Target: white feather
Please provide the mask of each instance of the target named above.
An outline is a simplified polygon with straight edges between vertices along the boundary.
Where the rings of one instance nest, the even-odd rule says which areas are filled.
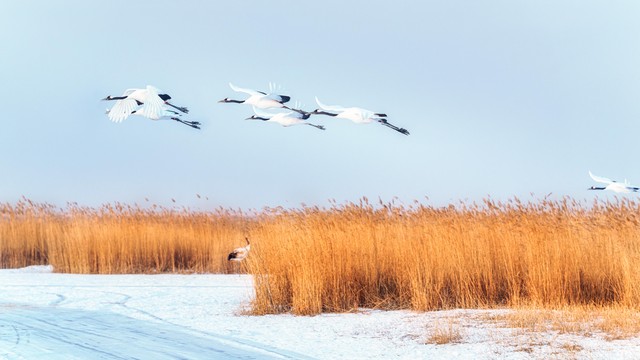
[[[262,111],[262,109],[255,107],[257,106],[252,106],[254,112],[257,116],[266,118],[270,118],[278,114],[279,113],[275,113],[264,111]]]
[[[108,111],[108,117],[111,121],[116,122],[121,122],[127,118],[138,106],[136,100],[131,98],[125,98],[127,99],[117,100],[113,107]]]
[[[146,88],[146,93],[144,96],[144,100],[139,101],[143,103],[142,108],[147,117],[156,117],[158,118],[162,116],[164,108],[164,102],[159,96],[159,89],[156,88],[148,84]]]
[[[592,179],[597,182],[601,183],[610,184],[615,182],[615,181],[608,178],[597,176],[593,174],[589,171],[589,174]]]
[[[338,105],[329,106],[331,105],[326,105],[320,102],[318,98],[316,96],[315,98],[316,102],[320,108],[326,111],[341,112],[347,110],[345,109],[348,109]]]
[[[255,95],[263,95],[265,94],[251,89],[249,89],[241,88],[233,85],[232,83],[229,83],[230,88],[235,91],[238,92],[240,92],[248,94],[252,96]]]

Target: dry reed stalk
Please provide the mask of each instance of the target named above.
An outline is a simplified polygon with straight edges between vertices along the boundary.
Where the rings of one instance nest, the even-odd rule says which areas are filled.
[[[436,321],[427,338],[425,342],[427,344],[432,344],[441,345],[445,344],[458,343],[463,340],[463,333],[460,324],[456,322],[451,318],[447,319],[447,324],[443,326],[439,321]]]
[[[555,309],[543,309],[536,307],[519,307],[506,313],[494,315],[487,319],[503,327],[515,329],[523,334],[536,334],[547,331],[552,331],[562,334],[573,334],[581,336],[592,336],[603,335],[606,339],[611,340],[631,338],[640,335],[640,312],[636,309],[631,309],[625,306],[618,305],[608,306],[580,305],[568,305]]]

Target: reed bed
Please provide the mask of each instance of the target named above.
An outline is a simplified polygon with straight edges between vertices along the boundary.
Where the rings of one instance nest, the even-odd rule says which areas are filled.
[[[36,264],[52,264],[57,271],[78,273],[247,272],[254,274],[256,297],[252,304],[252,314],[292,312],[298,314],[352,311],[361,308],[430,310],[451,308],[532,307],[548,308],[574,306],[640,308],[640,217],[640,203],[625,199],[587,203],[570,199],[496,202],[488,199],[478,204],[459,203],[444,207],[433,207],[417,202],[410,205],[380,202],[373,204],[364,198],[357,203],[333,204],[329,207],[269,208],[247,213],[239,210],[221,209],[203,212],[154,206],[144,207],[113,204],[91,209],[72,204],[63,209],[26,200],[13,204],[0,204],[0,267],[18,267]],[[252,239],[252,251],[242,264],[229,264],[225,258],[231,249],[244,245],[245,235]]]
[[[608,202],[597,201],[589,205],[567,198],[557,201],[543,199],[525,203],[515,199],[505,202],[486,200],[480,204],[459,204],[439,209],[418,203],[407,206],[385,203],[373,205],[364,199],[358,204],[335,205],[328,209],[314,207],[264,214],[256,224],[257,251],[247,262],[255,276],[256,294],[253,309],[256,314],[290,312],[298,314],[349,311],[362,307],[385,309],[411,309],[421,311],[452,308],[476,308],[533,306],[538,307],[588,306],[639,308],[640,302],[640,203],[624,199]]]
[[[220,209],[209,212],[196,212],[185,209],[166,208],[153,205],[145,208],[116,203],[96,208],[82,207],[72,203],[62,210],[48,204],[38,204],[25,199],[15,204],[0,204],[0,267],[11,268],[43,264],[52,264],[57,272],[113,274],[122,273],[197,272],[229,273],[238,270],[227,263],[226,256],[230,249],[244,242],[242,212]]]

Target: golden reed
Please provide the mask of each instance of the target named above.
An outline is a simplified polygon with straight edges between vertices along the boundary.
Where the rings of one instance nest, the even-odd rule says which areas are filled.
[[[348,311],[360,308],[427,310],[460,307],[528,306],[559,307],[574,305],[640,307],[640,203],[625,199],[587,204],[566,198],[558,201],[542,199],[524,203],[516,199],[504,202],[486,200],[481,204],[459,204],[446,207],[430,207],[417,202],[409,206],[392,203],[371,204],[367,200],[328,207],[276,208],[247,213],[222,208],[207,213],[156,207],[144,208],[119,204],[88,208],[71,205],[64,210],[28,201],[0,205],[0,259],[2,267],[17,267],[35,264],[51,264],[59,272],[92,273],[216,272],[248,271],[254,275],[256,295],[251,312],[258,314],[290,312],[298,314],[315,314],[328,311]],[[252,240],[251,254],[239,267],[226,261],[228,251],[244,244],[245,234]]]
[[[229,249],[244,242],[242,212],[220,209],[210,212],[195,212],[184,209],[171,209],[153,205],[147,208],[116,203],[96,208],[82,207],[72,204],[65,209],[58,209],[51,205],[34,203],[26,199],[15,204],[0,204],[0,267],[19,267],[37,264],[52,264],[57,272],[114,274],[119,273],[194,272],[226,273],[234,270],[225,260]]]

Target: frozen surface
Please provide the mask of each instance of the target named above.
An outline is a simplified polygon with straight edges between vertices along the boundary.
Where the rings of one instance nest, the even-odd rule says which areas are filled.
[[[552,331],[531,332],[499,326],[489,318],[509,310],[458,310],[421,313],[406,311],[363,311],[349,314],[328,314],[311,317],[285,315],[255,316],[240,315],[253,295],[251,276],[237,275],[77,275],[52,273],[50,267],[31,267],[17,270],[0,270],[0,359],[303,359],[307,358],[328,359],[491,359],[574,358],[597,359],[640,359],[640,338],[607,341],[603,335],[593,334],[583,336]],[[431,344],[432,333],[452,328],[459,336],[458,340],[441,345]]]

